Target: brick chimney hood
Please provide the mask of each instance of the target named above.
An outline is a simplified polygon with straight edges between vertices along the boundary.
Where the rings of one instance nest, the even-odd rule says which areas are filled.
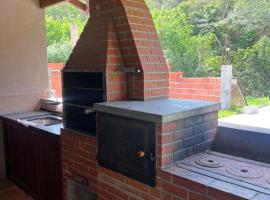
[[[107,101],[135,99],[142,100],[157,98],[168,98],[168,70],[157,33],[149,10],[144,0],[90,0],[90,17],[79,40],[66,64],[64,70],[85,70],[93,72],[101,72],[106,73],[106,81],[108,97]]]

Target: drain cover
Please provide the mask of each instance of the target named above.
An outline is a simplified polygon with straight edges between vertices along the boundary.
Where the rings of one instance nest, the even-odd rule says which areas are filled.
[[[219,161],[218,159],[209,157],[204,157],[206,158],[202,158],[195,161],[197,164],[205,167],[214,168],[218,168],[223,166],[224,164]]]
[[[243,178],[262,178],[260,177],[264,176],[264,172],[256,170],[257,169],[252,168],[249,166],[235,166],[237,167],[232,167],[225,170],[232,175],[237,176]]]

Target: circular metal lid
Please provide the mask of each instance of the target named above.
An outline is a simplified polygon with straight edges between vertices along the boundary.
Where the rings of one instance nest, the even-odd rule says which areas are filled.
[[[249,166],[234,166],[236,167],[227,168],[226,171],[232,175],[237,176],[243,178],[260,178],[264,176],[264,172],[262,171],[257,170]]]
[[[203,166],[203,167],[216,168],[222,167],[224,164],[217,159],[216,158],[208,157],[204,157],[206,158],[202,158],[195,161],[197,164]]]

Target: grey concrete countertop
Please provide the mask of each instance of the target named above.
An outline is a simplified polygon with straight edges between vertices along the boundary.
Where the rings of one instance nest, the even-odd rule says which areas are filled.
[[[94,104],[94,110],[98,112],[104,112],[109,114],[113,114],[122,116],[149,121],[159,123],[165,123],[176,120],[190,117],[211,112],[216,111],[220,109],[220,103],[204,101],[187,100],[179,99],[156,99],[158,100],[136,101],[124,101],[110,102],[100,103]]]
[[[13,121],[18,123],[17,120],[18,119],[22,119],[26,118],[35,117],[46,115],[51,115],[52,113],[44,111],[28,111],[30,112],[12,113],[8,114],[4,114],[0,115],[1,118]],[[63,128],[63,124],[64,123],[50,126],[48,126],[30,125],[29,127],[40,130],[57,135],[60,135],[61,133],[61,128]]]

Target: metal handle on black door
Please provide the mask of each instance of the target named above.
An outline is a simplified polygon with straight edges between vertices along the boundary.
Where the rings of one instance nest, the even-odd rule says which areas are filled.
[[[145,157],[146,153],[143,151],[139,151],[137,154],[138,158],[142,158]]]
[[[155,161],[155,158],[153,154],[151,152],[150,155],[150,159],[151,161]]]

